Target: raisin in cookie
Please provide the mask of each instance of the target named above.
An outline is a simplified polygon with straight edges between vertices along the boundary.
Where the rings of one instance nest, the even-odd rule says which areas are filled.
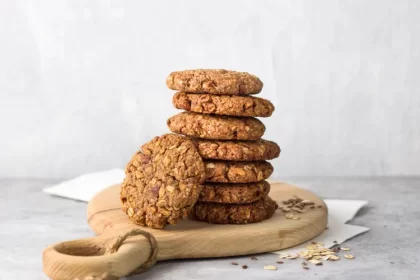
[[[270,184],[265,181],[255,183],[239,184],[229,184],[209,183],[205,183],[199,197],[199,201],[206,202],[222,203],[231,204],[245,204],[254,202],[266,198],[270,190]]]
[[[266,198],[250,204],[235,205],[233,204],[223,204],[213,203],[197,202],[190,213],[191,217],[199,221],[221,224],[241,224],[256,223],[272,217],[278,207],[277,203],[268,196]]]
[[[220,69],[199,69],[195,70],[189,70],[173,72],[169,75],[166,81],[167,86],[171,89],[181,91],[195,93],[224,94],[236,95],[239,94],[257,94],[262,90],[263,84],[259,78],[254,75],[244,72],[239,72]]]
[[[265,127],[263,123],[256,118],[248,117],[230,117],[226,116],[204,115],[195,113],[183,112],[168,119],[167,124],[169,128],[172,132],[194,137],[208,139],[235,140],[259,140],[265,131]]]
[[[180,219],[188,213],[197,200],[202,187],[201,184],[204,180],[205,176],[205,171],[203,162],[192,142],[187,138],[179,135],[171,134],[167,134],[155,138],[141,147],[141,150],[136,153],[126,167],[126,177],[121,187],[120,197],[123,211],[128,215],[130,220],[139,225],[155,228],[162,228],[167,224],[174,224]]]
[[[173,97],[172,101],[175,108],[198,113],[224,115],[250,117],[270,117],[274,110],[274,105],[266,99],[248,96],[230,96],[222,95],[200,94],[193,94],[182,92],[178,92]]]
[[[249,162],[220,161],[215,161],[207,160],[203,163],[205,163],[206,176],[205,181],[207,182],[230,183],[247,183],[258,182],[267,179],[271,175],[273,171],[273,167],[270,163],[265,161]]]
[[[257,141],[223,141],[199,139],[191,138],[201,156],[206,159],[236,161],[251,161],[270,160],[279,157],[281,151],[279,146],[274,142],[261,139]]]

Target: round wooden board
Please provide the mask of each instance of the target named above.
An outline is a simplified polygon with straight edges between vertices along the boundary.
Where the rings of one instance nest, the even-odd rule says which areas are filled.
[[[112,186],[97,194],[88,205],[88,222],[90,226],[98,235],[117,236],[135,228],[139,228],[149,232],[154,235],[158,243],[159,249],[158,260],[170,259],[220,257],[251,254],[275,251],[300,244],[312,239],[324,231],[327,225],[327,208],[323,201],[312,192],[281,182],[271,182],[271,191],[269,195],[280,204],[282,200],[286,200],[295,195],[303,199],[311,200],[317,205],[322,205],[322,208],[304,210],[302,214],[297,213],[293,215],[300,216],[300,220],[286,219],[282,210],[277,210],[273,217],[260,223],[241,225],[220,225],[188,220],[182,220],[176,225],[169,225],[163,230],[157,230],[138,226],[132,223],[122,211],[119,199],[119,185]]]

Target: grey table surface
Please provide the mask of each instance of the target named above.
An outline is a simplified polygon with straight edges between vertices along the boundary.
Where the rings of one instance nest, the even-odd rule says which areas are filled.
[[[129,278],[132,279],[257,279],[420,279],[419,259],[420,241],[420,223],[418,205],[420,198],[420,178],[286,178],[282,180],[316,192],[323,198],[354,199],[364,199],[369,201],[369,206],[363,209],[351,223],[371,228],[371,231],[346,242],[346,246],[351,247],[356,259],[336,262],[329,262],[319,267],[311,266],[310,270],[302,270],[300,261],[291,260],[279,266],[277,271],[269,271],[262,269],[265,264],[274,264],[278,257],[273,254],[259,254],[257,262],[244,257],[191,260],[179,260],[160,262],[151,271]],[[86,203],[50,196],[41,192],[42,188],[58,182],[58,180],[10,179],[0,179],[0,279],[49,279],[42,273],[42,250],[50,244],[66,240],[88,237],[94,235],[86,223]],[[232,261],[248,265],[248,269],[244,270],[239,266],[230,265]]]

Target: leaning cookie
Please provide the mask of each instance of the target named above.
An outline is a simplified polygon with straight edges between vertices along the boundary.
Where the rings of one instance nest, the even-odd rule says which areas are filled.
[[[209,202],[231,204],[246,204],[255,202],[265,198],[268,194],[270,190],[270,184],[265,181],[255,183],[237,184],[205,183],[199,197],[199,201],[204,202]]]
[[[167,224],[174,224],[180,219],[188,213],[197,200],[202,187],[201,184],[204,180],[205,176],[204,164],[193,144],[188,138],[179,135],[171,134],[167,134],[156,138],[142,146],[141,150],[136,153],[128,164],[126,170],[126,177],[121,187],[120,197],[123,211],[127,214],[130,220],[139,225],[155,228],[162,228]]]
[[[167,124],[169,128],[172,132],[194,137],[206,139],[235,140],[259,140],[265,131],[265,126],[260,120],[250,117],[231,117],[225,116],[205,115],[196,113],[184,112],[176,115],[168,119]]]
[[[230,183],[247,183],[258,182],[267,179],[271,175],[273,171],[273,167],[270,163],[265,161],[251,162],[218,161],[207,160],[203,163],[205,163],[206,176],[205,181],[207,182]]]
[[[250,117],[270,117],[274,110],[274,105],[266,99],[248,96],[230,96],[222,95],[200,94],[193,94],[182,92],[177,92],[173,97],[173,104],[175,108],[198,113],[224,115]]]
[[[250,204],[237,205],[212,203],[197,202],[190,213],[191,218],[201,221],[206,222],[220,224],[241,224],[256,223],[272,217],[278,207],[277,203],[267,196],[266,198]]]
[[[259,78],[254,75],[244,72],[239,72],[220,69],[199,69],[195,70],[189,70],[173,72],[169,75],[166,81],[167,86],[171,89],[181,91],[195,93],[224,94],[234,95],[241,94],[257,94],[262,90],[263,84]]]
[[[253,161],[270,160],[279,157],[281,151],[279,146],[274,142],[262,139],[255,141],[224,141],[201,139],[191,138],[201,156],[205,159],[235,161]]]

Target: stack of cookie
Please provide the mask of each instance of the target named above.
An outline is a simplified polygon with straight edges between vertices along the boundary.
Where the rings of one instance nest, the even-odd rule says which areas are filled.
[[[260,222],[271,217],[277,208],[277,204],[268,196],[270,185],[266,180],[273,172],[273,166],[267,161],[279,157],[280,149],[276,143],[261,139],[265,131],[264,123],[254,117],[270,117],[274,110],[274,105],[269,101],[264,99],[250,96],[258,93],[262,90],[263,84],[258,77],[248,73],[222,70],[189,70],[171,73],[167,79],[167,86],[171,89],[180,91],[173,96],[173,103],[175,107],[186,111],[171,117],[167,123],[170,130],[175,133],[185,135],[190,137],[200,155],[204,159],[205,171],[205,181],[197,202],[191,212],[194,219],[211,223],[230,224],[240,224]]]

